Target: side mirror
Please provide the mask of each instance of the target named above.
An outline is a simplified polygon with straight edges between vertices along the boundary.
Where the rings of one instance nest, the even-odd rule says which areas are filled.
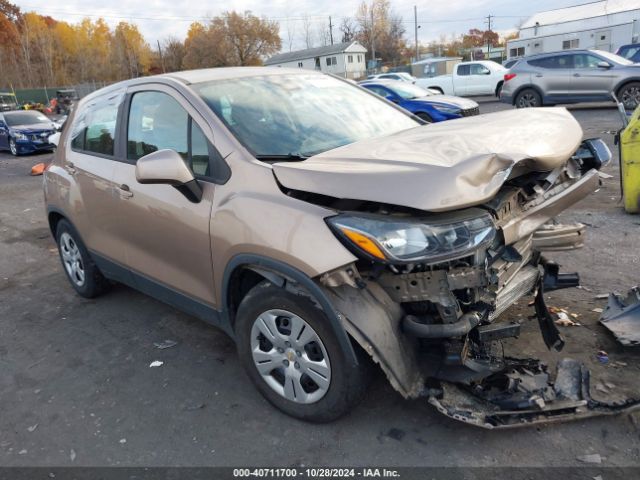
[[[608,62],[604,61],[599,61],[597,65],[598,68],[607,69],[611,68],[611,66]]]
[[[165,149],[148,154],[137,160],[135,171],[137,181],[142,184],[164,184],[173,186],[177,189],[189,200],[194,203],[198,203],[202,197],[202,189],[189,168],[181,156],[173,150]]]

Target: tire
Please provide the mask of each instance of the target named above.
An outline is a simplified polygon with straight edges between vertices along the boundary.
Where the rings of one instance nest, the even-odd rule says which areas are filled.
[[[626,110],[634,110],[640,103],[640,82],[630,82],[622,87],[618,92],[617,96],[620,102],[622,102]]]
[[[501,92],[503,87],[503,83],[499,83],[501,84],[498,84],[495,90],[495,96],[499,99],[501,95]]]
[[[433,121],[432,117],[428,114],[423,112],[421,112],[414,114],[419,118],[427,123],[433,123]]]
[[[14,156],[18,156],[17,146],[14,138],[10,137],[9,140],[9,147],[10,153]]]
[[[108,281],[102,274],[91,258],[89,253],[77,232],[67,220],[60,220],[57,225],[56,234],[56,240],[58,245],[58,249],[64,272],[72,286],[78,294],[86,298],[93,298],[107,291],[110,285]]]
[[[515,106],[518,108],[523,108],[542,107],[542,99],[540,95],[536,90],[528,88],[523,90],[519,92],[515,99]]]
[[[293,294],[268,282],[263,282],[252,289],[245,297],[238,308],[235,327],[238,352],[242,365],[255,386],[269,402],[286,414],[305,421],[322,423],[332,421],[347,413],[362,400],[372,376],[372,362],[361,350],[354,346],[360,357],[358,366],[354,366],[340,346],[336,335],[327,317],[306,297]],[[263,367],[259,372],[258,363]]]

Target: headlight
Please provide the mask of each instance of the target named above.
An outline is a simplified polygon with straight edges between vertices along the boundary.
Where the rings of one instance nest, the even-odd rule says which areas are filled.
[[[461,109],[460,107],[444,105],[442,104],[432,104],[431,106],[438,111],[442,113],[449,114],[453,114],[460,115],[461,113]]]
[[[20,133],[15,133],[14,135],[17,140],[28,140],[28,136],[24,134]]]
[[[469,218],[456,220],[446,219],[437,220],[407,219],[393,219],[388,217],[344,214],[327,219],[328,223],[345,244],[368,258],[397,263],[411,263],[418,262],[430,264],[457,259],[471,254],[481,246],[489,245],[494,240],[495,230],[491,215],[483,214]]]

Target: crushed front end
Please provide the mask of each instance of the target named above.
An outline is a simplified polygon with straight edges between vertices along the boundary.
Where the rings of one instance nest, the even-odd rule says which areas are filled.
[[[357,263],[322,276],[321,282],[332,299],[349,333],[372,355],[387,375],[393,386],[406,397],[426,397],[439,411],[455,419],[486,428],[508,427],[620,412],[638,406],[636,399],[609,405],[592,399],[589,393],[589,371],[573,359],[562,359],[553,373],[537,359],[505,357],[501,341],[519,336],[520,324],[502,315],[510,306],[525,296],[533,296],[532,313],[537,317],[546,347],[560,352],[565,344],[544,302],[544,291],[578,286],[578,274],[564,273],[548,258],[549,252],[579,248],[584,244],[584,225],[561,225],[553,222],[557,215],[598,188],[600,167],[611,159],[609,151],[601,140],[586,140],[568,161],[550,171],[513,170],[499,191],[489,202],[456,211],[427,215],[407,209],[369,203],[354,212],[343,213],[327,221],[336,234],[361,260]]]

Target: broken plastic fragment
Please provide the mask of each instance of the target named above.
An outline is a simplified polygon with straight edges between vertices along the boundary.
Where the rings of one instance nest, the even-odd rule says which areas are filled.
[[[149,366],[151,368],[153,368],[162,366],[164,362],[157,360],[152,362],[151,362]]]

